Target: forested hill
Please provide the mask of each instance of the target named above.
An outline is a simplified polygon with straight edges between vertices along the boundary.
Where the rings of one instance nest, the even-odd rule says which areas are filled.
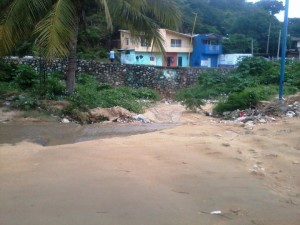
[[[282,25],[275,16],[279,11],[284,9],[282,1],[272,0],[262,0],[256,3],[250,3],[243,0],[176,0],[177,3],[182,10],[183,20],[181,31],[185,33],[191,33],[193,29],[193,24],[196,17],[194,33],[215,33],[220,34],[225,38],[223,42],[224,48],[227,53],[233,52],[246,53],[251,53],[251,43],[253,38],[254,44],[254,53],[268,53],[272,56],[276,55],[277,49],[279,32],[282,27]],[[300,36],[300,19],[290,19],[289,28],[289,36]],[[269,35],[269,45],[267,44]]]
[[[283,7],[281,0],[262,0],[256,3],[249,3],[244,0],[173,0],[181,11],[182,15],[182,23],[179,27],[179,32],[188,33],[192,33],[196,13],[197,15],[194,33],[213,33],[220,34],[224,37],[223,44],[226,53],[250,53],[252,40],[254,44],[254,53],[263,54],[267,53],[271,56],[277,56],[278,36],[282,25],[275,16]],[[94,9],[98,8],[91,4],[85,6],[84,23],[82,23],[79,35],[79,49],[78,53],[80,58],[92,58],[107,57],[107,51],[114,44],[114,40],[120,39],[118,29],[127,29],[119,22],[120,18],[114,18],[114,31],[111,35],[106,29],[106,24],[103,18],[99,16],[99,12]],[[289,27],[289,32],[290,36],[300,36],[300,19],[290,20]],[[267,51],[269,28],[270,26],[269,47]]]
[[[245,0],[171,0],[180,9],[182,16],[182,21],[178,28],[161,26],[163,28],[176,29],[180,32],[193,34],[213,33],[222,35],[225,53],[251,53],[252,41],[254,48],[254,53],[272,56],[277,56],[278,38],[282,25],[276,18],[276,14],[283,9],[283,0],[261,0],[256,3],[250,3]],[[92,59],[107,58],[107,53],[111,47],[115,46],[119,37],[119,29],[127,29],[125,20],[118,15],[113,13],[115,0],[107,1],[111,7],[113,28],[113,32],[107,30],[107,25],[103,8],[99,8],[96,1],[86,0],[81,6],[81,10],[78,19],[79,23],[78,42],[77,57],[84,59]],[[33,47],[36,36],[29,32],[17,46],[13,54],[20,56],[30,54],[40,55],[39,50]],[[289,20],[289,37],[300,37],[300,18]],[[0,15],[4,15],[4,10],[11,1],[9,0],[0,0]],[[3,18],[0,16],[0,25]],[[288,48],[291,47],[289,41]],[[122,1],[126,4],[127,0]],[[151,17],[151,14],[146,16]],[[195,20],[195,27],[193,26]]]

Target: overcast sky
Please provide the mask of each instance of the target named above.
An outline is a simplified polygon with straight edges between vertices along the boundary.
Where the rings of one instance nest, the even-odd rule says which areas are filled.
[[[298,0],[289,0],[289,18],[300,18],[300,1]],[[282,12],[276,15],[279,20],[282,21],[283,21],[284,15],[284,11],[282,11]],[[256,2],[259,0],[246,0],[249,2]],[[285,5],[285,0],[282,0],[284,3]]]

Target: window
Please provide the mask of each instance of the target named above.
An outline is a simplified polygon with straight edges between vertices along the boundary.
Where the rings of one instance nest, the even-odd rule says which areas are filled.
[[[141,46],[144,47],[149,47],[150,45],[148,41],[146,39],[142,38],[141,39]]]
[[[126,38],[125,41],[126,45],[129,45],[129,38]]]
[[[171,47],[181,47],[181,39],[171,39]]]
[[[154,56],[150,56],[150,61],[155,61],[155,57]]]

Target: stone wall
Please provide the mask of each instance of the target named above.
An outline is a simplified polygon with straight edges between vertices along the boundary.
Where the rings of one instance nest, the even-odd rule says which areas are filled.
[[[172,95],[178,90],[189,86],[195,83],[199,75],[204,72],[213,69],[194,67],[178,67],[174,68],[140,65],[129,65],[114,63],[106,63],[94,61],[79,60],[77,67],[77,74],[83,73],[87,73],[95,76],[98,81],[103,83],[107,83],[113,86],[147,87],[157,90],[160,93],[167,96]],[[9,59],[8,62],[20,64],[27,64],[33,67],[37,72],[44,73],[42,72],[50,73],[56,71],[65,73],[67,66],[67,61],[59,59],[50,61],[41,60],[37,58],[31,59]],[[225,73],[227,73],[229,69],[218,69],[217,70],[221,70]]]

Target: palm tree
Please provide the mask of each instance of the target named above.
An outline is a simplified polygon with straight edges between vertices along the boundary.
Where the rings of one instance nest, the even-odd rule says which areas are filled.
[[[113,22],[117,19],[119,24],[126,26],[136,40],[142,36],[148,41],[153,41],[155,47],[159,49],[163,50],[163,43],[157,25],[177,27],[180,20],[180,14],[173,0],[72,0],[14,0],[10,1],[4,0],[0,5],[0,55],[9,55],[16,45],[30,35],[34,35],[35,39],[35,46],[43,52],[43,56],[49,59],[59,57],[68,57],[67,82],[67,93],[73,93],[75,88],[75,73],[77,65],[77,59],[76,55],[79,25],[86,5],[92,2],[97,4],[101,16],[105,17],[107,24],[107,29],[113,30]]]

